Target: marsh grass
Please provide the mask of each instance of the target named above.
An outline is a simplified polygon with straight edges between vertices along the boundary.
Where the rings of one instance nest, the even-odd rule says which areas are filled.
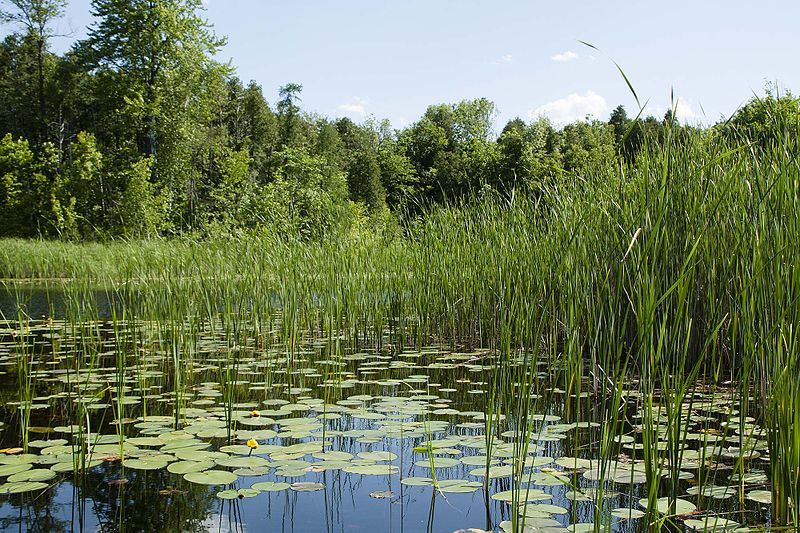
[[[722,399],[721,384],[733,387],[738,410],[729,409],[724,422],[745,428],[751,415],[763,428],[768,445],[773,523],[788,526],[798,524],[800,489],[800,377],[797,326],[800,322],[800,274],[795,266],[800,255],[798,124],[775,124],[771,143],[760,146],[706,132],[674,131],[664,142],[647,144],[634,167],[622,165],[555,177],[547,189],[506,197],[489,195],[458,206],[436,209],[407,226],[404,238],[333,236],[323,242],[302,242],[255,234],[235,240],[118,242],[107,245],[5,241],[0,249],[0,277],[73,280],[61,285],[71,337],[80,340],[82,357],[73,362],[77,375],[88,377],[97,366],[98,286],[110,295],[113,323],[134,324],[135,337],[115,351],[167,349],[164,371],[170,372],[176,428],[195,377],[185,372],[203,331],[222,336],[227,342],[217,373],[230,421],[237,397],[239,349],[256,346],[265,353],[278,348],[287,352],[287,386],[302,386],[303,346],[310,339],[328,339],[335,360],[347,349],[384,349],[389,338],[397,351],[434,342],[485,348],[491,353],[484,425],[488,459],[503,427],[513,428],[519,455],[526,456],[531,435],[544,430],[534,423],[533,414],[547,412],[556,387],[563,391],[567,419],[589,414],[602,426],[597,439],[580,445],[597,458],[601,477],[615,468],[623,434],[640,434],[651,529],[677,528],[673,513],[686,437],[696,429],[694,401],[700,391],[711,390],[709,403]],[[124,417],[125,356],[117,356],[116,417]],[[84,434],[92,432],[80,397],[71,416]],[[515,509],[527,475],[520,466],[512,477]],[[744,433],[740,431],[738,473],[749,470]],[[602,497],[595,507],[595,531],[610,519]],[[715,481],[703,455],[695,482],[702,484]],[[656,500],[669,497],[671,513],[656,513]],[[20,401],[27,397],[30,382],[20,379]],[[521,529],[525,520],[512,513],[513,529]],[[270,364],[263,366],[266,383],[273,383]],[[18,368],[21,378],[30,375],[28,367]]]

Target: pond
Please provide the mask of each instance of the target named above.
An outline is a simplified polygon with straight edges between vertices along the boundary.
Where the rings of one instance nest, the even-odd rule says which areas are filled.
[[[64,319],[62,305],[28,287],[27,317],[20,324],[10,292],[2,303],[5,318],[0,327],[0,529],[6,531],[400,531],[595,531],[649,531],[655,523],[668,530],[741,531],[769,525],[768,453],[763,433],[733,389],[698,383],[686,395],[677,414],[662,406],[662,396],[643,397],[635,380],[610,386],[581,371],[572,385],[558,360],[517,349],[510,353],[460,344],[456,338],[403,347],[387,330],[367,344],[309,330],[299,339],[281,339],[278,317],[234,323],[188,318],[180,323],[115,318],[107,301],[93,320]]]

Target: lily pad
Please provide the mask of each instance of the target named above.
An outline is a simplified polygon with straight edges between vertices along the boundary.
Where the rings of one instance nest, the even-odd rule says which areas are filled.
[[[23,463],[21,464],[12,464],[0,466],[0,477],[4,477],[9,476],[31,469],[34,465],[30,463]]]
[[[367,460],[380,462],[385,461],[392,461],[398,458],[396,454],[386,451],[372,451],[370,452],[360,452],[357,454],[359,458]]]
[[[674,512],[671,514],[680,515],[692,514],[697,508],[693,503],[683,499],[677,498],[674,502]],[[656,500],[656,510],[662,514],[669,514],[672,502],[669,497],[663,497]],[[639,505],[647,510],[648,507],[648,498],[639,499]]]
[[[301,492],[306,492],[319,491],[324,489],[325,485],[321,483],[313,482],[298,482],[290,485],[290,489],[294,491]]]
[[[755,490],[747,493],[746,497],[751,500],[759,503],[766,504],[772,504],[772,495],[771,491],[763,490]],[[11,480],[11,478],[8,479]]]
[[[194,472],[202,472],[213,468],[216,464],[212,461],[180,461],[169,464],[166,469],[171,473],[175,474],[182,475]]]
[[[261,482],[253,484],[251,488],[258,491],[267,492],[275,492],[282,491],[286,490],[290,488],[290,484],[283,482],[274,482],[270,481],[268,482]]]
[[[11,482],[0,485],[0,494],[14,494],[37,491],[45,489],[49,486],[47,483],[32,481],[24,481],[20,482]]]
[[[197,472],[191,472],[184,475],[184,479],[192,483],[204,485],[226,485],[232,483],[237,479],[236,475],[230,472],[218,470],[207,470],[209,471]]]
[[[409,486],[433,486],[433,481],[431,478],[423,477],[406,477],[400,480],[401,484]]]
[[[9,476],[7,480],[9,483],[26,482],[39,482],[48,481],[56,477],[56,473],[49,469],[31,469],[33,470],[28,470]]]
[[[245,489],[233,490],[226,490],[218,492],[216,495],[218,498],[227,500],[236,499],[249,498],[257,496],[260,492],[259,490],[250,488],[251,489],[243,488]]]
[[[616,508],[611,511],[611,515],[617,518],[628,520],[629,519],[637,519],[645,516],[645,513],[639,510],[630,508]]]

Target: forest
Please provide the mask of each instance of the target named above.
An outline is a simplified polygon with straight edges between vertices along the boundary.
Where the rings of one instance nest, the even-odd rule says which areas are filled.
[[[302,84],[286,83],[276,95],[265,95],[258,83],[237,78],[235,66],[214,59],[225,41],[204,18],[201,0],[163,1],[146,10],[148,2],[92,1],[96,20],[85,39],[77,41],[63,56],[51,52],[51,39],[67,0],[17,0],[6,3],[3,19],[11,30],[0,46],[0,236],[92,240],[198,234],[224,234],[266,231],[318,240],[330,231],[397,230],[397,221],[414,218],[429,207],[486,195],[509,196],[517,190],[537,192],[565,175],[600,166],[634,163],[644,139],[663,139],[666,126],[681,130],[684,135],[748,134],[763,125],[772,108],[797,116],[798,102],[789,94],[770,93],[741,108],[734,116],[704,130],[680,124],[669,110],[664,117],[630,117],[623,105],[615,108],[607,122],[596,117],[557,127],[543,117],[529,122],[516,118],[496,131],[497,106],[486,98],[430,105],[421,118],[402,130],[372,116],[359,124],[347,118],[324,117],[302,108]]]

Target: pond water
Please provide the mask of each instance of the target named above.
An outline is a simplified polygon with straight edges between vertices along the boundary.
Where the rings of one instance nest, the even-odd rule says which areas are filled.
[[[660,497],[677,488],[679,500],[667,527],[678,531],[688,525],[699,531],[747,531],[746,525],[769,525],[766,448],[760,428],[748,417],[734,417],[740,404],[731,391],[698,386],[684,406],[679,480],[671,484],[667,468],[649,483],[645,472],[639,396],[632,384],[623,404],[625,422],[614,439],[620,449],[601,463],[598,450],[606,420],[588,381],[575,395],[553,381],[552,362],[525,353],[502,357],[489,350],[443,343],[401,348],[387,335],[368,346],[349,347],[339,339],[308,334],[290,349],[263,325],[191,321],[183,323],[111,322],[108,316],[79,323],[41,317],[55,308],[50,297],[30,289],[26,311],[33,319],[18,324],[11,295],[0,301],[6,321],[0,322],[0,526],[3,531],[139,531],[450,532],[466,529],[505,531],[594,531],[589,524],[600,518],[606,531],[649,531],[661,513],[644,514],[649,487]],[[666,456],[665,418],[659,415],[654,455]],[[499,394],[497,384],[500,365],[521,380]],[[533,399],[524,419],[514,409],[520,397]]]

